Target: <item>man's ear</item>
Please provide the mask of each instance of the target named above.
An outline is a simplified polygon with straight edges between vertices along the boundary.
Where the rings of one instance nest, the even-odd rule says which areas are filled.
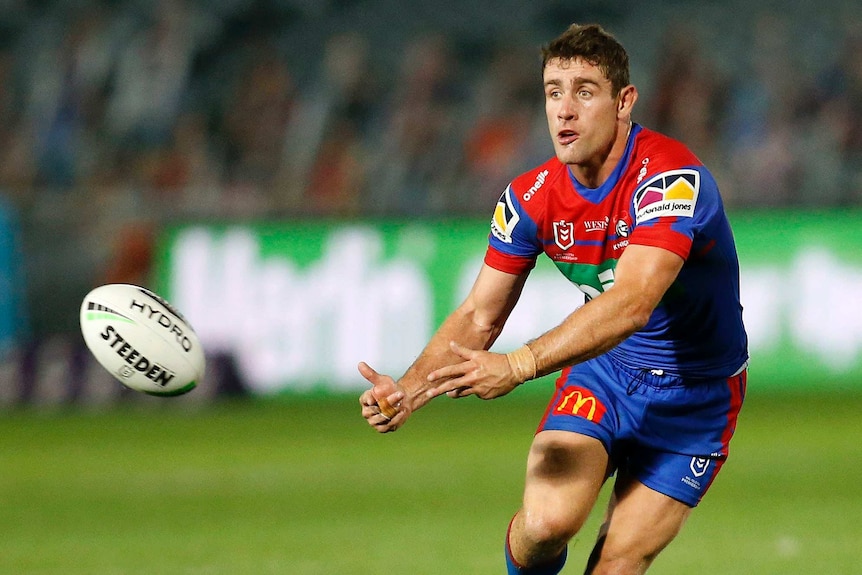
[[[631,115],[634,105],[638,98],[638,93],[637,89],[634,85],[630,84],[622,88],[618,96],[618,119],[628,119]]]

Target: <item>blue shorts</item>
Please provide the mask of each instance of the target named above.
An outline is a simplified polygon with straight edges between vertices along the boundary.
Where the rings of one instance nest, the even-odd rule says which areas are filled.
[[[599,439],[604,445],[615,468],[630,475],[649,487],[693,507],[699,503],[724,463],[746,391],[747,370],[728,378],[688,380],[656,370],[639,370],[626,367],[604,355],[563,371],[556,384],[556,390],[538,429],[570,431]]]

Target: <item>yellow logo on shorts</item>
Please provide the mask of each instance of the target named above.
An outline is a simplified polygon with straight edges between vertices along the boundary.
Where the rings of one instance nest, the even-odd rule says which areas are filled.
[[[605,406],[587,389],[576,386],[569,386],[563,390],[563,393],[554,411],[560,414],[569,414],[573,416],[582,417],[592,422],[599,423],[602,419],[606,411]]]

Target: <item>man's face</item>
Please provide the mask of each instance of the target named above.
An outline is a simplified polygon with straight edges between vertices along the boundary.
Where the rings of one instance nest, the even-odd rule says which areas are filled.
[[[553,59],[547,62],[543,73],[546,115],[557,159],[566,164],[588,167],[601,164],[613,145],[617,126],[618,98],[612,95],[612,85],[599,68],[577,57],[573,60]]]

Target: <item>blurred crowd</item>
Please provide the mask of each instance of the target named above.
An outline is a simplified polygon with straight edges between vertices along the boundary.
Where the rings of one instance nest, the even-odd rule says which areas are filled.
[[[542,104],[539,47],[572,22],[600,21],[631,51],[633,78],[641,93],[634,120],[685,141],[714,171],[730,209],[862,205],[862,9],[856,1],[795,2],[609,1],[604,2],[431,0],[404,3],[394,0],[225,0],[212,5],[201,0],[3,0],[0,12],[0,194],[21,218],[31,292],[50,294],[49,278],[60,269],[66,281],[78,286],[98,280],[144,283],[155,231],[166,221],[212,219],[488,216],[510,178],[552,155]]]

